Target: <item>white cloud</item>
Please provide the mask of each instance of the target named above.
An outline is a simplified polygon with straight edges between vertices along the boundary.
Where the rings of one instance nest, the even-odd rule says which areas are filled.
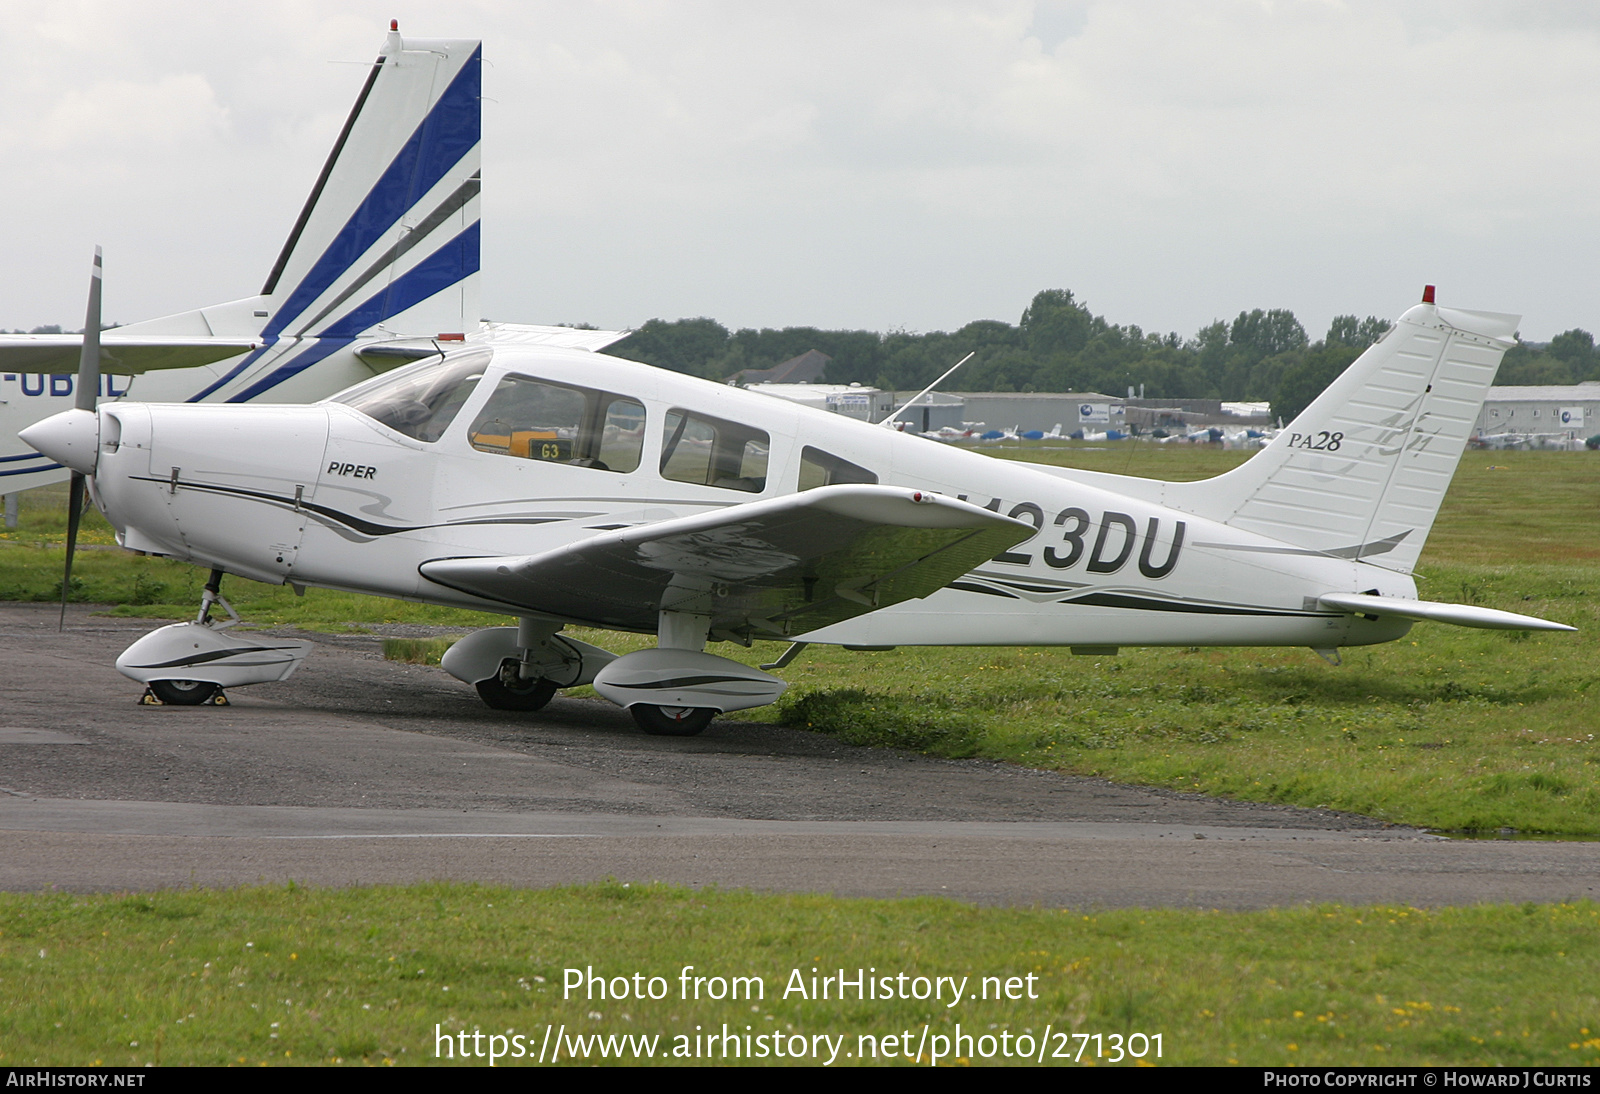
[[[8,248],[0,326],[59,321],[73,310],[89,230],[111,246],[109,297],[126,320],[254,291],[354,96],[360,69],[326,62],[367,60],[394,12],[407,33],[485,38],[485,307],[498,318],[633,324],[653,315],[711,314],[729,323],[938,328],[985,316],[1014,319],[1037,289],[1067,286],[1115,320],[1186,332],[1247,307],[1292,306],[1315,333],[1334,312],[1397,314],[1429,280],[1453,303],[1526,311],[1531,335],[1600,324],[1598,280],[1586,258],[1600,235],[1595,187],[1600,17],[1584,4],[1219,0],[813,3],[687,2],[391,3],[381,11],[360,0],[207,6],[178,0],[131,6],[85,0],[76,4],[8,3],[0,39],[15,62],[0,75],[0,141],[32,153],[0,164],[0,180],[32,213]],[[94,186],[96,164],[114,185]]]
[[[189,73],[164,76],[150,84],[123,80],[108,80],[65,90],[34,123],[33,131],[20,139],[23,152],[40,151],[57,154],[76,150],[92,151],[131,146],[153,152],[168,152],[181,146],[227,139],[228,111],[218,103],[205,76]]]

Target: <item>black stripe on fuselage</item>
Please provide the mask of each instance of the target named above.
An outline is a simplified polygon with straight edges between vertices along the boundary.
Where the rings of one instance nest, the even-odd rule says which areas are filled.
[[[569,517],[525,517],[483,518],[434,523],[415,526],[390,526],[378,524],[302,498],[297,504],[294,499],[259,491],[179,480],[176,485],[181,488],[254,499],[282,508],[304,510],[340,524],[360,533],[375,537],[435,528],[495,524],[537,524],[554,523],[575,518]],[[169,480],[142,476],[132,476],[133,480],[155,483],[165,487],[173,485]]]
[[[1057,601],[1062,604],[1110,607],[1124,609],[1200,614],[1244,616],[1272,616],[1302,618],[1335,617],[1345,613],[1329,612],[1310,612],[1291,610],[1260,608],[1157,599],[1122,593],[1099,592]]]
[[[1284,546],[1237,544],[1214,542],[1197,542],[1192,545],[1197,548],[1207,548],[1249,553],[1294,555],[1357,560],[1394,551],[1413,531],[1409,529],[1389,537],[1363,544],[1338,548],[1320,549]]]

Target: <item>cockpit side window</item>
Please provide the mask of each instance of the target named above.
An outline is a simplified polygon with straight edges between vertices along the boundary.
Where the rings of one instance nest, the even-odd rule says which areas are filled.
[[[664,479],[756,493],[765,489],[770,448],[770,434],[753,427],[674,408],[666,415],[660,473]]]
[[[482,349],[452,354],[435,361],[421,362],[367,382],[334,396],[330,401],[348,405],[392,429],[414,439],[426,442],[436,441],[449,426],[480,380],[492,357],[492,350]]]
[[[469,428],[468,441],[475,449],[502,455],[624,473],[636,470],[641,462],[645,413],[642,404],[624,396],[509,374],[502,379]]]
[[[812,446],[805,446],[802,451],[798,490],[803,491],[829,485],[842,484],[876,484],[879,480],[877,475],[871,471]]]

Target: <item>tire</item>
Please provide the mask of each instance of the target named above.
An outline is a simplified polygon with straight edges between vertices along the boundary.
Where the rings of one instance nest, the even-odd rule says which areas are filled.
[[[165,705],[180,706],[191,706],[202,705],[208,702],[221,690],[219,685],[210,682],[186,680],[153,680],[146,683],[153,695]]]
[[[719,712],[711,708],[666,707],[640,703],[627,708],[637,724],[646,734],[684,737],[697,735],[702,732]]]
[[[479,682],[475,686],[483,702],[492,709],[521,712],[534,712],[546,706],[559,688],[547,678],[522,679],[519,674],[519,663],[513,659],[507,659],[502,665],[499,675]]]

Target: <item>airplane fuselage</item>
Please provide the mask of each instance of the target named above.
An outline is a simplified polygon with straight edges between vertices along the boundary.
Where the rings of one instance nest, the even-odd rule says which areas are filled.
[[[104,407],[95,499],[125,545],[254,578],[602,626],[616,622],[541,611],[540,605],[498,602],[438,584],[420,571],[431,560],[536,554],[616,529],[694,515],[831,482],[875,482],[945,494],[1033,525],[1037,533],[939,592],[791,638],[856,645],[1297,645],[1325,649],[1393,640],[1410,627],[1404,619],[1373,620],[1317,606],[1319,594],[1358,591],[1415,598],[1412,579],[1380,566],[1312,551],[1111,490],[757,394],[594,353],[505,346],[464,350],[398,371],[330,400],[307,406],[119,403]],[[386,393],[406,378],[457,368],[457,401],[436,433],[398,418]],[[554,425],[523,429],[502,406],[532,398]]]

